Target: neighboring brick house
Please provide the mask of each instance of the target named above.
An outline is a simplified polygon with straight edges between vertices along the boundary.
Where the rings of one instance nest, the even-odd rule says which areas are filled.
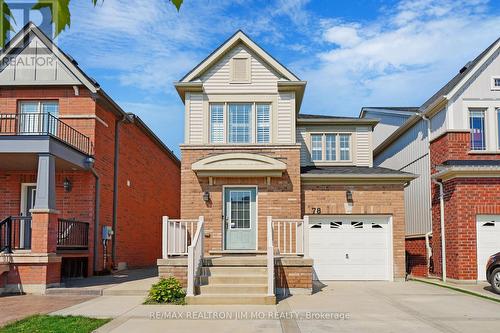
[[[44,292],[46,287],[57,286],[67,277],[89,276],[110,268],[139,267],[152,266],[161,252],[161,216],[167,215],[175,217],[180,215],[180,162],[175,156],[136,115],[124,112],[99,86],[80,69],[75,61],[61,51],[31,22],[11,40],[2,53],[0,73],[0,239],[0,291]],[[107,251],[103,253],[103,226],[111,227],[114,232],[107,243]]]
[[[275,280],[276,292],[311,292],[313,280],[397,280],[405,278],[404,227],[404,186],[416,177],[412,174],[372,166],[372,131],[377,121],[366,119],[300,114],[301,104],[306,84],[273,58],[242,32],[238,31],[176,84],[176,88],[185,106],[185,142],[181,145],[182,159],[181,184],[181,220],[164,219],[164,257],[158,261],[161,276],[176,275],[188,289],[188,301],[194,303],[233,303],[272,302],[275,292],[271,281]]]
[[[454,77],[419,108],[407,113],[402,125],[388,134],[376,129],[374,135],[386,138],[374,151],[374,161],[376,165],[414,173],[420,175],[406,190],[406,249],[409,254],[409,271],[415,275],[436,275],[446,279],[462,282],[472,282],[486,280],[486,262],[490,256],[500,251],[500,50],[500,39],[492,44],[472,61],[466,64]],[[392,124],[396,121],[389,108],[380,108],[377,115],[369,107],[360,114],[362,118],[378,118],[382,124]],[[445,246],[445,269],[443,269],[443,242]],[[445,231],[442,238],[442,225]],[[439,192],[442,185],[443,193]]]

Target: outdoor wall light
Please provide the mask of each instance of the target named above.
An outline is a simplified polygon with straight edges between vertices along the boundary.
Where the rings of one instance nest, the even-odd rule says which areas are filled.
[[[207,191],[206,190],[203,194],[203,201],[205,202],[209,202],[210,200],[210,193]]]
[[[348,203],[353,203],[353,196],[351,191],[349,190],[347,190],[346,193],[346,199]]]
[[[67,178],[66,177],[63,183],[63,185],[65,192],[71,192],[72,188],[72,184],[71,181]]]

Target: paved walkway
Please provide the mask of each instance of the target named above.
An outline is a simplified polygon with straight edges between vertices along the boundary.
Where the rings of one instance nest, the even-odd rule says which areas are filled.
[[[25,318],[25,317],[36,314],[46,314],[61,309],[66,308],[79,303],[87,301],[93,298],[88,296],[54,296],[32,295],[16,295],[14,296],[4,296],[0,297],[0,327],[10,322]]]
[[[436,279],[422,278],[414,278],[414,280],[419,281],[430,283],[442,286],[460,290],[468,292],[489,298],[498,299],[496,300],[500,301],[500,295],[494,292],[491,286],[488,282],[479,282],[471,284],[459,284],[448,282],[444,283],[440,280]]]
[[[54,313],[59,314],[69,314],[99,317],[111,317],[116,318],[97,332],[190,332],[201,329],[216,332],[364,332],[473,332],[498,332],[500,319],[500,304],[492,301],[436,286],[414,281],[400,283],[386,282],[331,282],[313,295],[298,295],[287,298],[275,306],[192,306],[154,305],[142,305],[143,297],[137,296],[103,296]]]

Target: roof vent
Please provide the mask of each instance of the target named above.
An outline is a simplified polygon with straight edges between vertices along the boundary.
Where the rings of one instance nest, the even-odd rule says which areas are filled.
[[[461,74],[467,70],[470,66],[472,62],[470,61],[466,63],[465,66],[460,69],[459,73]]]

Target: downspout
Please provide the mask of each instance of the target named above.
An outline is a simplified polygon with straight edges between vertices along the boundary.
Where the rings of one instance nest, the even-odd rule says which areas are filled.
[[[446,243],[445,238],[444,207],[444,188],[443,183],[437,180],[433,179],[433,182],[439,186],[440,194],[440,209],[441,239],[441,243],[442,271],[442,281],[446,283],[446,247],[445,249]]]
[[[89,157],[86,161],[88,169],[90,170],[93,175],[95,179],[95,205],[94,212],[95,210],[94,225],[94,231],[93,254],[93,272],[97,272],[98,254],[98,247],[100,243],[99,240],[99,229],[100,207],[100,180],[99,176],[97,172],[93,166],[95,161],[93,158]]]
[[[432,231],[425,233],[425,240],[427,265],[427,273],[429,276],[430,268],[430,259],[432,256],[432,249],[430,245],[430,239],[429,239],[432,235]]]
[[[112,252],[111,254],[113,267],[116,268],[116,245],[117,223],[118,194],[118,179],[119,151],[120,125],[128,119],[127,115],[124,115],[123,118],[115,122],[114,152],[114,164],[113,195],[112,218],[112,227],[113,231],[112,238]]]
[[[428,276],[430,273],[430,260],[432,256],[432,250],[429,238],[432,234],[433,222],[432,212],[430,215],[431,225],[431,231],[426,233],[425,236],[426,252],[427,274]],[[430,175],[432,174],[431,163],[431,145],[430,141],[431,131],[431,121],[426,115],[421,115],[421,117],[427,124],[427,131],[428,151],[429,167],[428,174]],[[429,206],[432,211],[432,198],[429,194]]]

